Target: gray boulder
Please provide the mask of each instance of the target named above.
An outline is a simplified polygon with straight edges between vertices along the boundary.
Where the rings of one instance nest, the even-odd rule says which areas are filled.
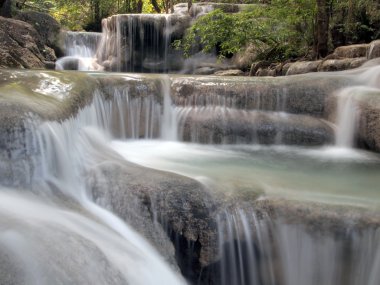
[[[23,21],[32,25],[37,32],[40,36],[40,40],[42,44],[54,49],[58,49],[59,47],[60,24],[51,16],[45,13],[38,12],[34,11],[28,11],[24,12],[21,12],[16,15],[15,19]]]

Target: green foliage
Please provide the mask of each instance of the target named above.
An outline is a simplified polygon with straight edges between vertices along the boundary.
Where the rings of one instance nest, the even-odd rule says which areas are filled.
[[[263,5],[253,6],[241,12],[233,14],[224,13],[222,10],[218,9],[198,19],[194,25],[189,29],[184,39],[175,43],[176,48],[182,48],[187,56],[199,50],[199,45],[203,52],[210,52],[217,50],[221,57],[229,56],[243,49],[248,45],[255,45],[260,57],[273,60],[281,60],[292,57],[296,57],[305,54],[313,39],[313,30],[312,28],[315,10],[314,0],[292,0],[288,1],[282,0],[273,0],[270,5]]]
[[[332,42],[333,46],[356,43],[365,42],[380,38],[380,2],[377,0],[350,0],[346,1],[338,0],[332,0],[332,16],[331,20]]]
[[[100,23],[101,19],[115,14],[130,13],[137,13],[137,2],[140,0],[28,0],[23,3],[23,9],[36,10],[49,13],[60,22],[63,27],[72,30],[82,30],[88,27],[98,29],[100,28]],[[142,0],[142,13],[155,13],[151,0]],[[162,9],[163,7],[162,2],[158,2]]]

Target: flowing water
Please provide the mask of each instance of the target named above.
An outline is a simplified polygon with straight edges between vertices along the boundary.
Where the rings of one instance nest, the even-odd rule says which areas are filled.
[[[307,96],[314,104],[294,105],[295,92],[290,86],[321,80],[318,76],[294,77],[288,85],[277,85],[272,81],[254,81],[244,90],[242,80],[157,76],[147,77],[129,74],[88,73],[88,79],[98,80],[90,101],[78,112],[65,118],[49,121],[30,114],[20,129],[4,134],[16,139],[4,139],[2,151],[0,205],[0,284],[134,284],[311,285],[375,285],[380,283],[380,234],[379,229],[380,193],[380,156],[376,153],[355,149],[360,117],[360,101],[363,94],[378,94],[379,67],[374,67],[339,75],[345,83],[335,88],[329,86],[327,95],[336,98],[336,120],[328,121],[318,108],[319,100],[312,89],[297,89],[301,96]],[[82,70],[101,69],[108,66],[112,70],[133,70],[168,71],[167,60],[170,56],[169,43],[178,28],[176,19],[165,16],[144,20],[134,16],[121,16],[106,20],[104,35],[69,35],[78,41],[67,48],[70,57],[58,63],[63,67],[77,55],[76,67]],[[207,197],[213,197],[215,210],[202,227],[215,230],[205,234],[216,247],[214,257],[200,259],[197,244],[202,242],[200,233],[191,239],[186,234],[186,225],[173,236],[169,229],[162,226],[161,231],[168,231],[161,244],[170,245],[159,249],[161,237],[155,235],[160,222],[153,195],[142,201],[124,199],[121,185],[131,183],[129,191],[142,193],[154,183],[152,169],[179,174],[198,181]],[[53,96],[40,106],[37,101],[30,103],[47,110],[47,102],[64,100],[72,90],[69,83],[66,89],[59,80],[50,82],[45,74],[34,91],[42,97],[48,93]],[[141,225],[123,219],[139,203],[150,206],[149,215],[140,217]],[[97,197],[93,185],[100,180],[104,193],[116,193],[116,206],[104,197]],[[121,179],[113,172],[124,167],[143,169],[135,177],[127,172]],[[193,199],[183,192],[181,214],[188,210]],[[202,269],[187,265],[182,259],[193,260],[198,255]],[[127,30],[122,31],[121,21],[131,22]],[[183,95],[178,89],[178,82],[186,87]],[[143,57],[133,54],[136,50],[142,51]],[[191,216],[198,220],[198,210]],[[16,72],[11,79],[23,76]],[[95,58],[103,65],[96,66]]]
[[[127,80],[124,87],[110,87],[112,98],[105,101],[103,91],[96,88],[92,102],[75,116],[62,122],[47,122],[31,119],[28,123],[33,131],[25,151],[31,155],[29,164],[23,165],[25,173],[30,176],[29,182],[19,184],[20,178],[16,175],[1,191],[1,223],[0,248],[4,253],[3,267],[10,270],[20,284],[50,284],[57,279],[59,283],[108,284],[183,284],[184,280],[169,268],[149,243],[115,215],[95,204],[89,187],[92,170],[108,161],[120,162],[127,161],[148,167],[177,173],[197,180],[212,191],[227,193],[252,192],[261,200],[282,198],[289,200],[371,209],[377,211],[380,206],[379,183],[380,157],[376,154],[349,148],[354,137],[354,128],[343,135],[345,142],[336,146],[306,147],[282,145],[278,135],[274,134],[278,143],[273,145],[247,144],[198,144],[202,142],[196,134],[197,128],[190,128],[191,143],[182,141],[185,126],[184,122],[196,110],[200,109],[207,113],[216,113],[220,120],[237,110],[233,103],[218,96],[201,106],[186,103],[184,107],[172,105],[170,94],[170,78],[163,76],[160,80],[162,103],[155,94],[139,97],[130,93]],[[218,276],[220,284],[376,284],[380,279],[377,268],[380,258],[378,229],[372,227],[362,230],[356,229],[356,222],[344,218],[345,232],[340,234],[311,233],[306,224],[291,223],[256,213],[255,207],[224,209],[216,217],[220,258]],[[355,124],[350,94],[345,88],[340,94],[347,102],[339,103],[338,136],[340,127],[346,131]],[[275,103],[281,114],[285,108],[284,104]],[[291,115],[284,113],[283,118]]]

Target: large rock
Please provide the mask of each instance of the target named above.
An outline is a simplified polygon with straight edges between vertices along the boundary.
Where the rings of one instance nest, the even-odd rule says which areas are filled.
[[[360,57],[362,58],[352,58],[336,59],[332,59],[324,60],[320,66],[318,67],[318,71],[341,71],[355,68],[359,67],[368,60],[364,57]]]
[[[293,115],[279,112],[265,112],[238,110],[230,108],[218,107],[195,108],[184,112],[186,116],[180,120],[182,127],[180,140],[189,141],[200,143],[213,143],[234,144],[239,143],[302,145],[310,146],[332,144],[334,141],[334,130],[331,125],[322,120],[302,115]]]
[[[217,257],[217,233],[214,212],[216,208],[216,203],[209,192],[199,183],[189,178],[178,175],[145,168],[122,161],[102,163],[91,175],[90,186],[95,201],[115,213],[126,221],[147,238],[155,245],[157,249],[173,267],[179,265],[185,277],[192,280],[196,280],[202,268],[215,261]]]
[[[40,39],[38,34],[32,26],[24,22],[16,20],[0,17],[0,67],[29,68],[44,68],[44,58],[41,52],[43,50],[44,46]]]
[[[15,19],[23,21],[28,23],[34,27],[37,32],[40,36],[40,40],[42,44],[54,49],[58,49],[59,47],[60,24],[52,17],[48,14],[34,11],[28,11],[24,12],[21,12],[16,15]]]
[[[299,75],[291,77],[281,77],[277,78],[265,77],[221,77],[217,76],[209,77],[173,77],[171,87],[172,98],[175,104],[181,106],[211,106],[215,105],[225,107],[230,107],[247,110],[280,111],[296,114],[306,114],[319,117],[324,115],[325,100],[330,93],[335,90],[350,83],[351,80],[340,74],[326,76],[324,73],[315,73],[311,75]]]
[[[258,54],[258,52],[257,48],[253,45],[249,45],[249,46],[245,48],[241,51],[234,55],[232,59],[232,63],[238,68],[245,71],[250,69]]]
[[[361,147],[379,152],[380,152],[380,92],[377,90],[368,90],[367,94],[360,98],[358,103],[360,107],[360,116],[358,130],[358,143]]]
[[[317,72],[320,65],[322,61],[300,61],[292,64],[290,66],[287,71],[286,75],[305,74],[303,73]]]
[[[337,47],[334,52],[334,55],[340,58],[349,58],[366,57],[367,55],[368,50],[369,46],[368,44],[356,44],[358,45],[353,45],[343,46]]]

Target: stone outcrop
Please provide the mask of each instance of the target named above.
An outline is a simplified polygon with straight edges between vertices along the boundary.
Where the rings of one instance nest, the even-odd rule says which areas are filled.
[[[55,60],[55,53],[45,45],[37,31],[29,24],[22,21],[0,17],[0,68],[12,67],[13,68],[45,68],[46,63]]]
[[[233,193],[226,194],[214,189],[208,189],[194,180],[178,175],[145,168],[123,162],[113,163],[109,162],[102,165],[96,171],[102,172],[101,176],[92,180],[91,187],[96,202],[115,213],[129,223],[150,240],[168,261],[178,265],[181,272],[191,284],[209,284],[218,283],[221,273],[220,246],[218,242],[220,227],[225,221],[226,213],[232,214],[238,212],[256,216],[257,220],[247,220],[245,225],[253,229],[249,237],[243,232],[235,232],[236,236],[232,237],[226,234],[224,246],[231,246],[239,242],[243,245],[246,237],[258,247],[260,242],[255,235],[260,229],[257,223],[263,224],[268,223],[269,230],[276,234],[276,223],[281,222],[283,226],[296,227],[303,233],[308,232],[315,236],[323,236],[330,239],[343,241],[349,237],[348,232],[360,234],[380,227],[380,216],[378,212],[351,206],[337,206],[320,203],[303,201],[295,201],[277,198],[262,198],[266,195],[256,189],[238,189]],[[266,258],[272,262],[277,259],[274,251],[272,256],[257,259],[260,266],[266,266]],[[275,246],[271,244],[272,240],[264,240],[270,246]],[[168,236],[172,243],[167,242]],[[240,223],[236,217],[235,223]],[[258,248],[259,252],[264,249]],[[235,225],[237,231],[239,226]]]
[[[51,16],[45,13],[38,12],[32,11],[27,11],[23,12],[19,12],[14,18],[14,19],[22,21],[31,24],[40,36],[40,40],[45,47],[45,49],[49,49],[49,48],[59,52],[60,46],[60,32],[61,28],[59,23]],[[53,58],[50,58],[51,62],[55,60],[54,56]],[[49,56],[54,55],[54,52],[50,52],[53,54]]]
[[[379,57],[380,57],[380,40],[378,40],[371,42],[369,45],[368,52],[368,56],[367,54],[368,59],[373,59]]]
[[[361,44],[337,47],[333,53],[323,59],[314,61],[301,61],[282,63],[271,63],[263,61],[253,62],[251,66],[249,76],[275,76],[288,75],[303,74],[313,72],[322,72],[339,71],[353,69],[360,67],[369,60],[380,57],[380,39],[367,44]]]
[[[331,144],[334,143],[334,129],[325,121],[301,115],[292,115],[283,113],[271,112],[249,111],[229,109],[210,107],[189,112],[184,119],[181,140],[212,144],[218,143],[229,144],[243,143],[254,144],[271,144],[304,145],[311,146]]]

